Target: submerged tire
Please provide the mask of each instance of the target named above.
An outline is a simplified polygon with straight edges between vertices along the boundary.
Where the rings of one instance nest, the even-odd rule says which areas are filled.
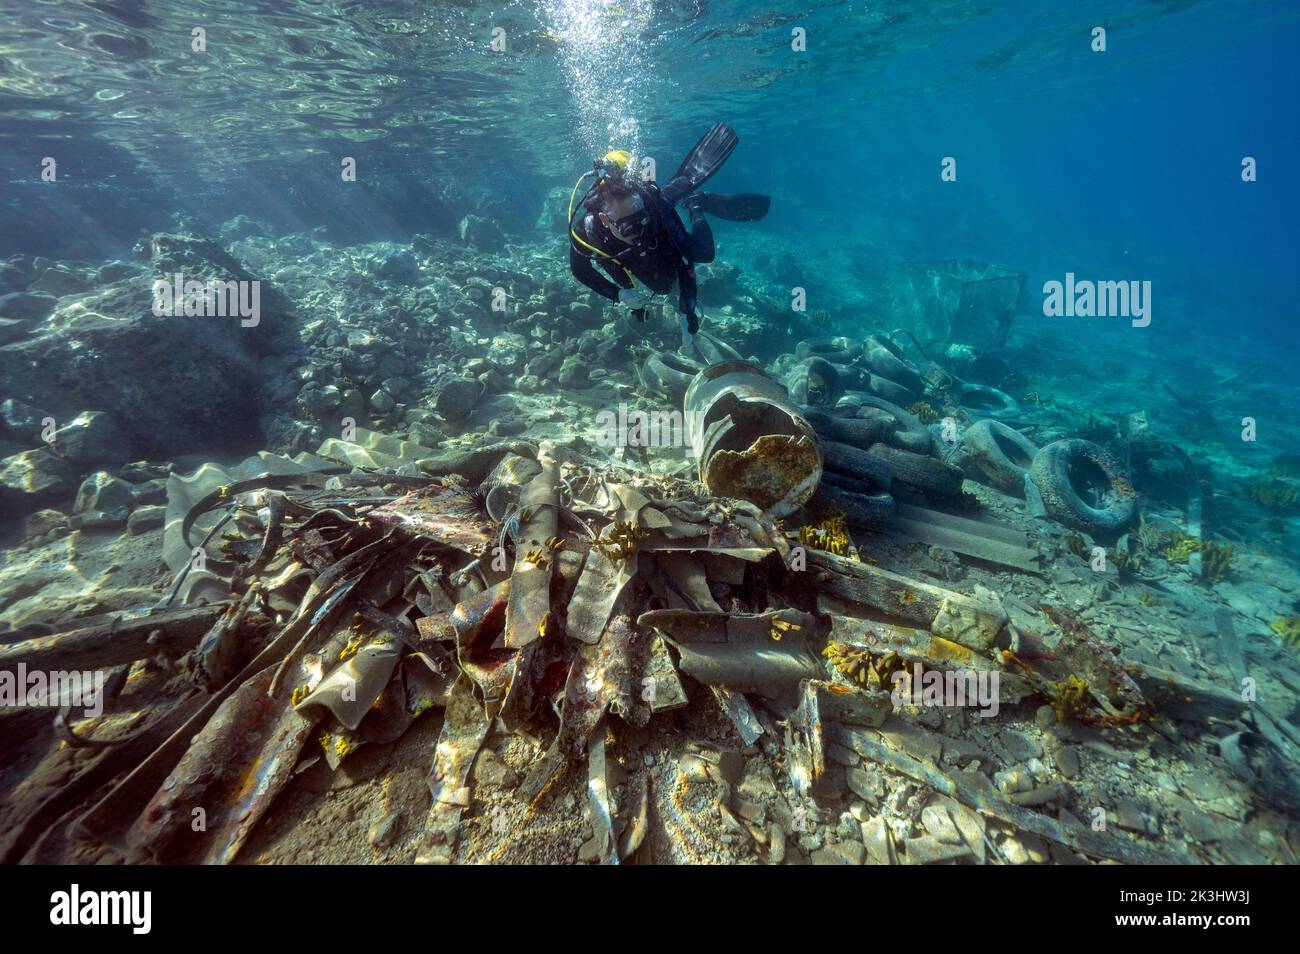
[[[840,400],[840,407],[851,405],[884,411],[893,417],[897,423],[897,427],[892,437],[886,438],[885,442],[893,446],[919,454],[927,454],[933,449],[934,439],[926,425],[915,415],[896,404],[874,395],[861,392],[852,392]]]
[[[865,341],[863,347],[863,355],[865,362],[872,372],[919,396],[924,392],[924,382],[922,376],[907,360],[903,352],[890,340],[878,335],[870,335]]]
[[[892,470],[894,485],[899,485],[928,497],[958,497],[962,491],[963,472],[958,468],[937,459],[883,444],[876,444],[868,452],[888,463]]]
[[[800,408],[809,422],[823,441],[835,441],[865,450],[875,443],[888,441],[896,431],[897,423],[893,418],[887,416],[868,418],[833,416],[820,408]]]
[[[679,403],[684,399],[686,390],[693,378],[704,367],[700,363],[670,352],[652,353],[643,364],[641,374],[642,382],[647,388],[658,391]]]
[[[927,455],[934,449],[934,439],[928,430],[917,431],[899,429],[887,443],[900,449],[920,455]]]
[[[1032,441],[1008,425],[992,419],[982,419],[965,431],[965,447],[973,463],[986,478],[989,484],[1012,495],[1023,497],[1025,478],[1039,449]]]
[[[893,497],[888,493],[883,492],[864,494],[823,483],[817,493],[824,505],[843,511],[846,521],[851,526],[864,527],[880,527],[888,524],[894,515],[895,505]]]
[[[963,383],[952,390],[952,399],[957,405],[974,416],[1004,421],[1018,419],[1023,411],[1017,401],[1005,392],[987,385]]]
[[[834,406],[845,391],[839,371],[831,362],[819,357],[807,357],[790,370],[783,381],[792,400],[797,404],[818,407]]]
[[[887,491],[892,487],[893,470],[887,460],[866,450],[832,440],[822,440],[824,471],[833,472],[848,478],[856,484],[852,489],[858,490],[873,488]]]
[[[1096,443],[1080,439],[1066,439],[1046,445],[1037,452],[1029,471],[1031,480],[1041,496],[1047,514],[1065,526],[1092,534],[1112,534],[1120,532],[1132,522],[1136,513],[1136,499],[1129,477],[1116,457]]]
[[[878,374],[874,373],[869,375],[868,388],[875,395],[894,404],[903,405],[912,403],[919,398],[920,392],[912,391],[892,380],[885,378]]]
[[[818,357],[836,364],[845,365],[850,364],[858,355],[862,348],[861,341],[844,337],[826,337],[800,340],[796,345],[795,356],[799,361],[809,357]]]
[[[743,360],[743,356],[732,346],[705,331],[700,331],[694,337],[694,342],[696,349],[707,365],[729,360]]]

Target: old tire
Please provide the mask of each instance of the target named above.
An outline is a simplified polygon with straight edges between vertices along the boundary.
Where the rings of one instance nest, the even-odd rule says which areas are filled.
[[[743,360],[743,357],[735,348],[707,332],[701,331],[694,336],[694,343],[697,351],[703,359],[705,366],[729,360]]]
[[[693,378],[704,367],[699,362],[668,352],[651,354],[644,362],[641,373],[642,382],[647,388],[657,391],[678,403],[684,399],[686,390]]]
[[[857,447],[840,442],[823,440],[822,445],[824,471],[834,472],[855,482],[853,489],[860,490],[867,486],[887,491],[891,488],[893,473],[891,465],[884,458]]]
[[[990,386],[978,384],[962,383],[953,389],[952,398],[956,405],[977,418],[986,418],[1004,421],[1019,419],[1023,411],[1017,401],[1005,392]]]
[[[796,404],[823,407],[833,406],[845,392],[839,370],[831,362],[819,357],[808,357],[796,364],[786,375],[783,381],[791,398]]]
[[[847,524],[858,527],[879,527],[887,525],[892,519],[895,509],[894,499],[889,493],[881,492],[864,494],[823,483],[819,488],[818,495],[822,504],[843,511]]]
[[[901,486],[927,497],[950,498],[959,496],[962,491],[963,474],[960,469],[937,459],[883,444],[876,444],[869,450],[870,454],[888,463],[892,471],[894,486]]]
[[[919,454],[927,454],[933,449],[934,439],[926,425],[915,415],[896,404],[874,395],[862,392],[850,392],[838,402],[840,407],[852,406],[873,408],[888,413],[898,424],[893,436],[884,441],[890,445]]]
[[[865,341],[863,347],[863,357],[869,369],[877,375],[919,396],[924,393],[924,382],[921,375],[907,360],[903,352],[891,341],[879,335],[870,335]]]
[[[920,392],[912,391],[892,380],[885,378],[878,374],[871,373],[868,380],[868,390],[875,395],[885,400],[901,406],[913,403],[919,398]]]
[[[883,416],[867,418],[837,416],[818,408],[801,407],[801,411],[823,441],[835,441],[865,450],[875,443],[888,441],[897,430],[897,422],[890,416]]]
[[[1032,441],[1008,425],[994,419],[982,419],[965,431],[965,447],[972,461],[990,485],[1013,495],[1023,497],[1025,478],[1039,449]]]
[[[844,337],[827,337],[800,340],[796,345],[795,356],[800,361],[809,357],[818,357],[838,365],[848,365],[858,356],[862,346],[860,341]]]
[[[1117,534],[1132,522],[1136,513],[1136,499],[1129,477],[1116,457],[1096,443],[1080,439],[1067,439],[1048,444],[1039,450],[1030,468],[1030,478],[1041,496],[1047,514],[1064,525],[1091,534]]]

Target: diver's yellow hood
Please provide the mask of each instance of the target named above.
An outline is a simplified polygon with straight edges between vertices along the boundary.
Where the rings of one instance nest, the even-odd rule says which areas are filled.
[[[604,162],[614,165],[622,172],[626,172],[631,159],[631,153],[625,150],[611,150],[602,158]]]

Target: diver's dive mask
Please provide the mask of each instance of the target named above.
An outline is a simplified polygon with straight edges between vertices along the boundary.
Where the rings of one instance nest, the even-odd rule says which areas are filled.
[[[633,193],[633,200],[636,206],[635,210],[617,219],[610,219],[610,228],[626,241],[632,242],[644,240],[650,237],[654,231],[654,217],[640,193]]]

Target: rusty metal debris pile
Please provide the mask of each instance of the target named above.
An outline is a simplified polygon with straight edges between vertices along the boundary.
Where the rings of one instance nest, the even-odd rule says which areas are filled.
[[[997,704],[1039,699],[1090,725],[1126,726],[1151,717],[1156,691],[1222,717],[1233,699],[1171,673],[1149,674],[1126,666],[1065,609],[1049,608],[1063,635],[1049,654],[1013,626],[996,594],[978,587],[964,594],[860,561],[844,514],[821,481],[823,462],[838,459],[782,388],[746,362],[726,361],[699,372],[685,396],[700,481],[653,476],[551,444],[514,441],[411,462],[409,450],[367,434],[368,445],[323,447],[321,456],[209,489],[175,477],[171,556],[191,554],[163,605],[0,648],[0,664],[109,666],[111,711],[91,721],[61,713],[62,745],[31,778],[27,794],[41,803],[5,841],[6,858],[57,857],[65,845],[93,843],[138,862],[232,862],[279,795],[304,771],[335,772],[368,746],[392,743],[428,711],[442,717],[427,779],[431,801],[419,830],[416,860],[435,864],[466,860],[466,818],[481,810],[471,771],[492,738],[512,734],[535,753],[515,792],[522,818],[546,809],[548,794],[569,772],[584,772],[594,861],[649,860],[657,816],[680,810],[681,786],[705,780],[719,787],[707,810],[769,862],[795,857],[769,813],[821,819],[827,776],[871,764],[938,794],[926,835],[913,837],[874,820],[862,830],[866,853],[876,861],[999,860],[985,823],[1035,834],[1066,853],[1125,861],[1159,860],[1159,852],[1118,832],[1096,832],[1035,810],[1060,795],[994,786],[983,771],[945,766],[913,742],[926,732],[907,699],[926,677],[998,672]],[[645,773],[616,801],[611,744],[704,699],[733,727],[740,749],[689,741],[669,791],[652,791]],[[988,524],[906,506],[895,515],[909,531],[1012,564],[1025,561],[1024,546]],[[738,793],[737,752],[761,752],[784,774],[780,811]],[[496,832],[504,851],[518,825]]]

